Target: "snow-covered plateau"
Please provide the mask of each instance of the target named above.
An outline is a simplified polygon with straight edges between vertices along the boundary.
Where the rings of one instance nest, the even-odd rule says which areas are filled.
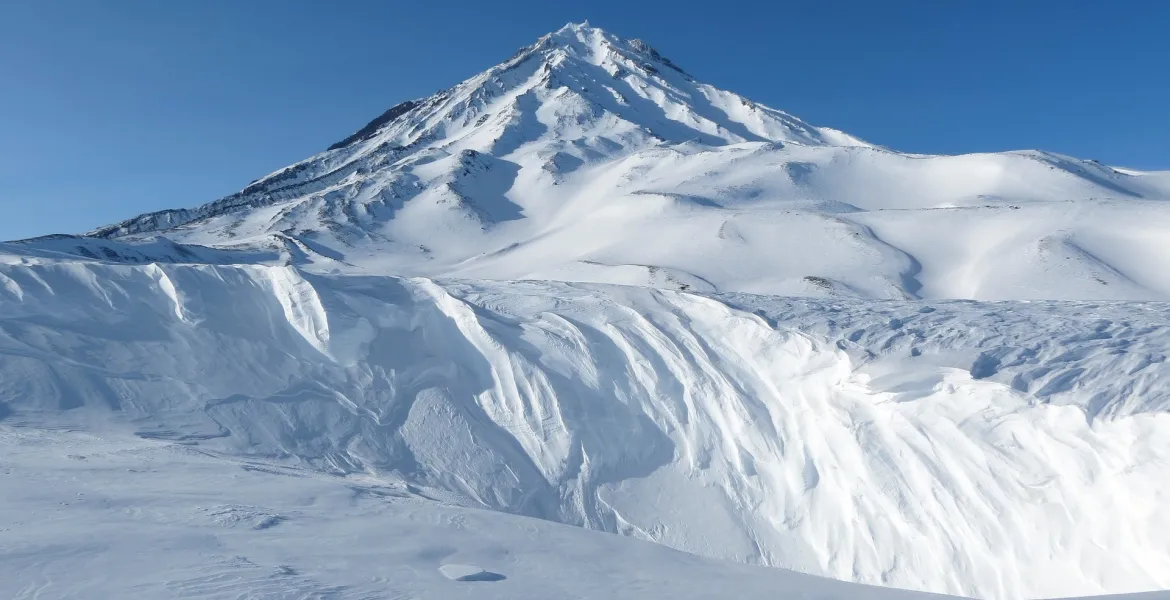
[[[334,147],[205,206],[146,214],[84,235],[58,235],[0,244],[0,596],[18,598],[927,598],[922,592],[1005,599],[1132,593],[1170,588],[1170,174],[1137,172],[1038,151],[956,156],[900,154],[702,84],[644,43],[570,24],[483,73],[431,97],[403,102]]]

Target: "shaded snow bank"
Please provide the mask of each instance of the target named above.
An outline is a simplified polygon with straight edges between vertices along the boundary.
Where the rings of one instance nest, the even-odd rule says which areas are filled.
[[[1170,586],[1170,511],[1159,499],[1170,486],[1170,441],[1156,433],[1167,429],[1168,369],[1164,357],[1170,308],[1163,304],[911,302],[863,303],[697,295],[648,289],[545,282],[467,283],[381,277],[307,275],[291,267],[59,264],[0,267],[0,413],[9,424],[127,429],[147,438],[173,440],[250,457],[287,460],[331,472],[391,475],[446,492],[470,504],[645,538],[697,553],[870,583],[994,598],[1129,592]]]

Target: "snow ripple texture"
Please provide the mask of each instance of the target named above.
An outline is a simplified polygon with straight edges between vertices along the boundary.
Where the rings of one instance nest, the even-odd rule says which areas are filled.
[[[1162,304],[925,302],[782,299],[745,295],[704,295],[632,287],[546,282],[482,283],[349,275],[312,275],[289,266],[125,265],[59,261],[40,265],[0,265],[0,415],[8,424],[126,429],[139,435],[336,472],[392,476],[448,492],[463,503],[638,537],[704,555],[777,566],[861,582],[990,598],[1009,598],[1130,592],[1170,586],[1170,509],[1163,501],[1170,485],[1166,359],[1170,307]]]

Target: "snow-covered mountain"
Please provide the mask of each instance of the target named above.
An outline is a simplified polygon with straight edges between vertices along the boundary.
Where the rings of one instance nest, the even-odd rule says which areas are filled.
[[[435,96],[403,102],[329,149],[205,206],[147,214],[80,236],[60,235],[0,244],[0,443],[21,493],[0,498],[22,548],[0,562],[17,598],[47,589],[103,589],[108,595],[205,597],[546,597],[548,588],[583,597],[705,597],[736,584],[744,596],[887,597],[887,592],[703,559],[524,519],[531,517],[639,538],[711,558],[791,569],[856,582],[997,599],[1065,596],[1170,589],[1170,327],[1169,173],[1141,173],[1037,151],[926,157],[894,152],[700,83],[648,45],[583,25],[568,25],[487,71]],[[106,577],[106,565],[141,553],[140,538],[177,551],[175,559],[149,555],[149,576]],[[440,577],[457,561],[471,561],[508,578],[465,588]],[[598,574],[549,583],[571,563],[576,556]],[[95,511],[117,511],[119,528],[96,526]]]
[[[239,262],[239,252],[253,253],[247,262],[292,263],[305,270],[504,280],[535,279],[633,284],[689,290],[892,298],[1047,299],[1170,299],[1169,247],[1163,234],[1170,225],[1170,175],[1115,170],[1097,163],[1036,151],[956,156],[907,155],[884,149],[704,84],[639,40],[626,40],[586,25],[570,25],[524,48],[509,60],[431,97],[402,102],[327,151],[257,180],[239,192],[204,206],[146,214],[92,232],[89,238],[34,240],[4,250],[19,255],[61,251],[100,260]]]

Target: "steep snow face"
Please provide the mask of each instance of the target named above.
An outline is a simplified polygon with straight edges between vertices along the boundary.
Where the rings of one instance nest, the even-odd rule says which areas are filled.
[[[535,279],[627,284],[690,290],[875,298],[1060,299],[1170,299],[1170,279],[1161,267],[1170,256],[1163,233],[1170,224],[1170,187],[1162,174],[1113,169],[1090,161],[1033,151],[957,156],[920,156],[892,152],[701,83],[646,44],[582,25],[570,25],[521,50],[511,59],[434,96],[402,102],[325,152],[260,179],[239,192],[201,207],[147,214],[93,232],[86,241],[34,240],[0,247],[8,261],[37,261],[64,252],[86,260],[137,262],[141,257],[178,262],[292,264],[309,271],[506,280]]]
[[[990,598],[1014,598],[1126,592],[1170,586],[1170,511],[1160,499],[1168,489],[1170,370],[1165,360],[1170,310],[1163,304],[1053,303],[1013,304],[816,301],[545,282],[463,283],[362,276],[323,276],[272,266],[125,266],[62,262],[54,264],[0,266],[0,411],[9,425],[115,431],[339,474],[365,474],[440,491],[460,503],[615,532],[706,555],[885,585]]]

